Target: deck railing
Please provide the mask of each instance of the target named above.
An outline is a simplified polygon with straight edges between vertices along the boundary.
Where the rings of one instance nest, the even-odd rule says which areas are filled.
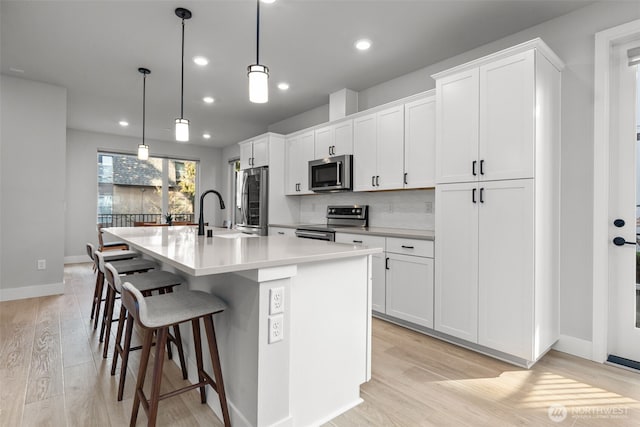
[[[97,223],[102,224],[103,227],[133,227],[135,222],[152,222],[161,223],[165,222],[163,214],[143,214],[133,213],[131,214],[98,214],[97,219]],[[181,221],[194,222],[194,214],[173,214],[173,221]]]

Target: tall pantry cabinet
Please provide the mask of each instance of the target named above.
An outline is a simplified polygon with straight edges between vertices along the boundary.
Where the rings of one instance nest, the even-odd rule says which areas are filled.
[[[522,364],[531,365],[559,339],[558,293],[560,146],[560,85],[563,63],[542,40],[536,39],[434,75],[436,82],[436,178],[435,305],[434,329],[499,353]]]

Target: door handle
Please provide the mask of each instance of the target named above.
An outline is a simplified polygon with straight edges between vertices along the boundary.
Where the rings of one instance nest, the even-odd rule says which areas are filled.
[[[622,219],[615,219],[613,223],[615,227],[621,228],[622,227],[625,225],[625,221]]]
[[[414,249],[414,246],[402,245],[401,246],[402,248],[407,249]]]
[[[476,170],[477,161],[475,159],[472,163],[472,175],[475,176],[477,175]]]
[[[379,176],[376,176],[376,186],[379,186]]]
[[[483,166],[484,164],[484,160],[482,160],[484,159],[480,160],[480,174],[483,175],[484,175],[484,170]]]
[[[341,179],[342,162],[338,161],[337,163],[336,174],[337,172],[336,181],[336,185],[342,185],[341,180]]]
[[[473,203],[477,203],[476,200],[476,193],[477,189],[475,188],[473,188],[472,191],[472,201]]]
[[[361,240],[354,240],[351,242],[361,244],[364,242]]]
[[[391,269],[389,267],[389,262],[390,258],[388,256],[385,260],[385,269],[387,270]]]
[[[480,188],[480,203],[484,203],[484,199],[483,196],[484,192],[484,188]]]
[[[404,184],[407,185],[408,185],[407,178],[408,173],[405,172],[404,175]]]
[[[374,188],[375,186],[375,176],[372,176],[371,184]]]
[[[620,236],[616,237],[613,240],[614,245],[618,246],[622,246],[626,244],[631,245],[636,245],[636,242],[630,242],[626,241],[623,237],[618,237]]]

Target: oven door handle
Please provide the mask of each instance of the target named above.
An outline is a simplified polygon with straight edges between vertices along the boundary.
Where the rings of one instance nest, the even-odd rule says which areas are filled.
[[[326,233],[322,232],[318,232],[303,230],[296,230],[295,233],[297,237],[303,238],[307,238],[321,240],[325,240],[329,241],[331,240],[330,236]]]

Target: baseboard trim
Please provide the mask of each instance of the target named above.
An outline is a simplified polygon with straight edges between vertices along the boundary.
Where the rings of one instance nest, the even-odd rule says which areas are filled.
[[[64,294],[64,282],[40,285],[27,286],[15,288],[0,289],[0,301],[7,301],[55,295]]]
[[[579,357],[590,360],[592,360],[592,342],[582,339],[570,336],[565,335],[561,335],[558,341],[552,348],[555,350],[570,354]]]
[[[84,254],[86,255],[66,256],[64,258],[64,264],[70,264],[85,263],[92,262],[88,255]]]

